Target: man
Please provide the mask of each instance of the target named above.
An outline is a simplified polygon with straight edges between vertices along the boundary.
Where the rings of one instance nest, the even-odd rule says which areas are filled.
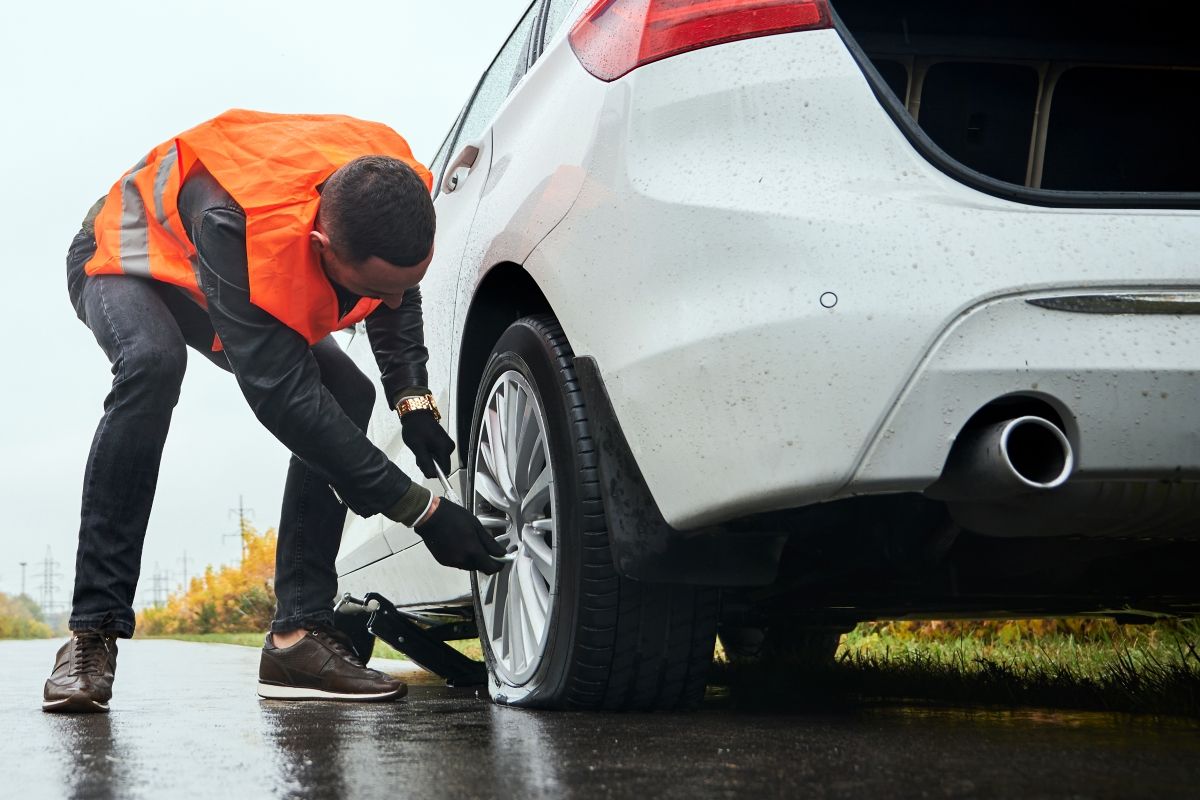
[[[68,289],[73,305],[111,362],[114,377],[85,470],[70,640],[61,648],[43,694],[46,711],[108,711],[119,639],[133,636],[133,596],[165,438],[191,346],[233,374],[257,418],[292,452],[282,504],[276,566],[277,611],[261,652],[259,694],[265,698],[387,700],[404,695],[405,684],[361,665],[332,625],[337,578],[334,566],[347,506],[364,517],[379,513],[415,529],[441,564],[493,574],[504,551],[469,512],[413,482],[365,437],[375,390],[330,335],[364,319],[389,403],[400,412],[404,439],[426,477],[434,477],[435,462],[449,473],[453,443],[442,428],[428,387],[419,283],[432,259],[435,220],[428,171],[414,160],[405,140],[385,126],[344,117],[230,111],[154,148],[91,209],[67,256]]]

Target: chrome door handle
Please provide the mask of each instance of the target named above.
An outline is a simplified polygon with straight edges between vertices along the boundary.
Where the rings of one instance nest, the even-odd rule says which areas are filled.
[[[464,146],[446,170],[442,187],[443,193],[451,193],[455,191],[473,168],[479,156],[482,140],[478,140]]]

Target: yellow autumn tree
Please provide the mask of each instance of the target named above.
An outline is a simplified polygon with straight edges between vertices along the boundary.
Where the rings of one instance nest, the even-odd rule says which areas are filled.
[[[0,639],[17,639],[46,638],[53,635],[51,628],[43,622],[41,610],[33,600],[26,595],[10,596],[0,592]]]
[[[138,615],[138,631],[147,635],[169,635],[183,633],[226,633],[266,631],[274,612],[274,565],[277,537],[274,527],[261,534],[248,524],[243,527],[243,558],[238,566],[223,565],[218,570],[209,565],[202,576],[192,578],[186,588],[170,595],[163,606],[147,608]]]

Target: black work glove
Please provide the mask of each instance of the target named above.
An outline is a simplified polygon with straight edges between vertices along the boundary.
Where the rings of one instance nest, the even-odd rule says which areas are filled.
[[[504,565],[489,556],[503,557],[507,549],[493,538],[475,516],[462,507],[441,496],[435,510],[425,522],[413,528],[421,536],[433,557],[442,565],[467,570],[475,570],[489,575],[500,571]]]
[[[437,477],[434,467],[435,460],[447,476],[452,471],[450,458],[455,448],[454,442],[435,419],[431,411],[422,409],[408,412],[401,417],[403,441],[414,455],[418,466],[426,478],[433,478]]]

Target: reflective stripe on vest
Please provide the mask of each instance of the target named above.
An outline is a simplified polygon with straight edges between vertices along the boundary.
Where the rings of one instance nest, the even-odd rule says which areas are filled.
[[[148,222],[146,218],[144,203],[136,185],[137,174],[147,165],[145,156],[121,181],[121,220],[120,247],[122,270],[127,274],[131,274],[152,277],[150,268]]]
[[[159,146],[146,155],[114,185],[95,221],[97,252],[84,268],[89,274],[126,274],[163,281],[180,287],[202,306],[205,302],[195,277],[195,251],[183,230],[176,204],[179,183],[177,150],[173,141]],[[155,211],[152,218],[148,212],[151,207]]]
[[[155,212],[157,221],[165,227],[168,223],[165,208],[164,194],[170,175],[178,160],[178,153],[176,148],[172,147],[170,151],[160,162],[155,174],[154,189]]]

